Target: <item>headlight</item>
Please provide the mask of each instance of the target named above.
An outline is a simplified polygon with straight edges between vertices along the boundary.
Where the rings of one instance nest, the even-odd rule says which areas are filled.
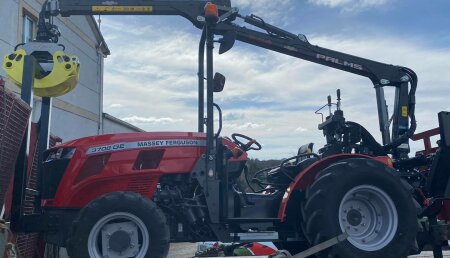
[[[73,156],[76,150],[76,148],[60,148],[56,149],[48,150],[44,157],[46,158],[44,158],[46,162],[48,161],[60,159],[71,159]]]

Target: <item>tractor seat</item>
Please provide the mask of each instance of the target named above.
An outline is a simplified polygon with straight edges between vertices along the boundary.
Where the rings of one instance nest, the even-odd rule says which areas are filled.
[[[301,157],[297,157],[294,164],[290,165],[286,164],[285,167],[287,170],[292,171],[293,175],[293,178],[294,177],[306,168],[318,160],[318,158],[317,157],[305,156],[300,156],[301,155],[311,154],[313,153],[313,149],[314,143],[309,143],[301,146],[298,151],[297,156]]]
[[[310,143],[303,145],[299,148],[298,152],[297,157],[293,157],[288,160],[291,160],[295,159],[295,161],[291,163],[284,163],[279,167],[269,172],[273,174],[281,174],[281,169],[283,169],[284,173],[288,175],[291,178],[295,178],[299,174],[305,169],[314,163],[320,158],[315,157],[317,156],[307,155],[313,153],[313,147],[314,143]],[[292,181],[285,174],[284,177],[280,183],[289,183]],[[283,166],[283,168],[280,167]]]
[[[305,144],[301,146],[300,146],[297,154],[298,156],[308,154],[314,153],[313,152],[314,143],[307,143],[309,144]],[[308,157],[304,156],[302,157],[298,157],[296,161],[298,161],[295,163],[300,163],[298,162],[308,159]]]
[[[285,165],[285,168],[289,175],[293,178],[294,178],[299,174],[305,169],[317,161],[319,159],[316,157],[309,157],[311,158],[306,158],[298,162],[297,164],[293,165]]]

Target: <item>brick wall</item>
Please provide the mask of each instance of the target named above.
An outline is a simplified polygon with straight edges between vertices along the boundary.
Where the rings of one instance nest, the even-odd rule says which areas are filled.
[[[6,191],[10,183],[19,150],[25,131],[31,110],[29,106],[27,105],[13,94],[4,88],[4,81],[0,79],[0,200],[2,207],[4,203]]]

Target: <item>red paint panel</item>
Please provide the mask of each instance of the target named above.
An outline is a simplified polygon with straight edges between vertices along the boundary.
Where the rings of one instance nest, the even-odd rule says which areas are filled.
[[[87,180],[71,191],[73,192],[67,192],[67,196],[61,202],[58,195],[54,200],[53,207],[82,208],[84,207],[93,200],[105,194],[118,191],[130,191],[138,189],[138,192],[149,198],[151,198],[159,180],[160,175],[144,173],[140,175],[131,176],[127,175],[123,176],[107,177],[102,177],[98,179],[91,180]],[[143,189],[144,186],[148,186],[148,190]],[[139,180],[140,184],[136,184]]]
[[[104,194],[117,191],[131,191],[140,193],[151,198],[157,186],[161,174],[190,173],[198,160],[206,150],[206,146],[154,146],[114,150],[97,154],[87,154],[87,150],[92,147],[114,144],[129,143],[164,139],[205,140],[205,134],[199,133],[131,133],[125,134],[105,135],[90,137],[72,141],[58,146],[58,148],[65,147],[75,147],[76,151],[73,156],[59,185],[54,200],[44,200],[43,206],[49,207],[74,208],[82,208],[91,201]],[[140,169],[136,169],[136,164],[144,162],[142,158],[149,158],[160,163],[155,166],[140,166]],[[109,155],[107,162],[96,163],[92,162],[96,169],[86,167],[89,162],[104,155]],[[161,155],[145,155],[141,153],[158,153]]]
[[[416,141],[422,140],[424,145],[424,150],[420,151],[416,153],[416,156],[421,155],[428,155],[436,152],[438,148],[433,148],[431,144],[431,137],[440,134],[440,128],[436,128],[416,134],[411,137],[411,140]]]
[[[111,155],[112,154],[108,153],[106,154],[98,155],[88,158],[81,168],[79,172],[75,178],[73,184],[77,184],[88,177],[98,175],[104,168],[108,162]]]
[[[438,219],[448,221],[450,221],[450,200],[444,200],[443,203],[443,205],[439,214],[438,215]]]

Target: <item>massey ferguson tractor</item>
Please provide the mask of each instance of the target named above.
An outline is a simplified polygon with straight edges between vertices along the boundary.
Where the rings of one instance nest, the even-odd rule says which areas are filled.
[[[34,42],[19,47],[24,58],[17,60],[17,53],[5,57],[4,68],[11,75],[15,69],[21,69],[22,77],[15,80],[22,88],[22,93],[30,92],[33,81],[48,76],[44,64],[71,62],[69,58],[56,51],[59,31],[51,22],[53,16],[88,15],[180,15],[202,30],[198,57],[199,99],[198,132],[150,132],[100,135],[70,141],[47,150],[40,155],[40,187],[35,193],[39,212],[28,216],[22,212],[27,178],[22,166],[16,167],[13,197],[11,227],[15,232],[42,232],[47,243],[67,248],[72,258],[111,257],[162,258],[167,257],[170,242],[203,241],[241,242],[270,241],[295,253],[313,247],[315,256],[349,258],[374,257],[397,258],[420,252],[427,245],[433,248],[435,257],[442,257],[441,247],[446,239],[441,237],[447,226],[444,222],[449,219],[450,131],[450,112],[441,112],[438,116],[440,128],[431,131],[440,135],[437,149],[430,146],[431,132],[416,135],[415,96],[418,78],[410,68],[385,64],[338,52],[310,44],[305,36],[293,34],[269,24],[255,15],[243,16],[226,0],[153,1],[149,0],[49,0],[44,5],[40,15],[38,36]],[[297,155],[286,159],[277,166],[258,171],[250,178],[247,166],[248,152],[261,150],[261,144],[251,137],[237,133],[232,134],[231,138],[221,135],[222,121],[221,109],[214,101],[214,94],[223,90],[226,78],[213,70],[213,48],[216,43],[220,44],[219,53],[223,54],[232,48],[235,40],[369,78],[376,92],[379,123],[383,142],[379,144],[363,125],[347,120],[341,107],[341,94],[338,90],[336,103],[329,97],[325,107],[334,107],[318,127],[326,138],[326,145],[315,152],[307,139],[292,139],[306,144],[300,147]],[[426,150],[412,157],[408,156],[410,139],[424,139]],[[384,87],[395,87],[394,114],[389,114],[384,95]],[[249,184],[261,186],[250,192],[238,180],[243,175]],[[237,20],[249,24],[251,29],[237,24]],[[48,122],[48,112],[43,112],[41,118]],[[62,55],[62,61],[51,57],[57,54]],[[44,101],[53,95],[43,92]],[[44,132],[39,141],[47,142]],[[214,115],[218,115],[218,126],[214,122]],[[49,130],[43,123],[40,130]],[[204,96],[206,80],[206,101]]]

